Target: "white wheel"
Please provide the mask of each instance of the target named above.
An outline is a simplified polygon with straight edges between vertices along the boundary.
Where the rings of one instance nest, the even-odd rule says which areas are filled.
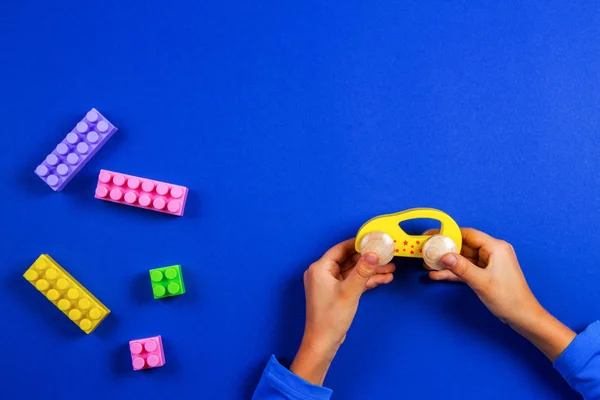
[[[438,235],[432,235],[426,242],[423,247],[423,258],[425,263],[431,268],[437,270],[441,270],[445,269],[444,265],[441,263],[441,259],[445,254],[453,252],[456,253],[458,250],[457,246],[452,239],[446,236],[437,234]]]
[[[393,239],[385,233],[380,231],[373,231],[364,236],[360,243],[360,251],[361,255],[369,253],[375,253],[378,257],[378,265],[384,265],[389,263],[393,259],[395,252],[395,247]]]

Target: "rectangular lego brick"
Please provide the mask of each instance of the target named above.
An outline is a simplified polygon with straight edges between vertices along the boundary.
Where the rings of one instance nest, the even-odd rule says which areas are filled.
[[[161,335],[157,336],[143,339],[130,340],[129,344],[132,361],[133,370],[138,370],[161,367],[166,363]]]
[[[45,159],[36,169],[35,172],[49,187],[55,191],[61,191],[71,180],[104,145],[113,135],[118,129],[113,125],[93,107],[86,115],[65,138]]]
[[[87,334],[91,333],[111,311],[95,297],[63,268],[47,254],[42,254],[23,275],[29,282],[81,329]]]
[[[105,170],[101,170],[99,174],[97,186],[95,194],[95,198],[99,199],[165,213],[178,216],[183,215],[188,192],[187,187],[167,183]]]
[[[159,299],[173,296],[185,294],[185,288],[182,276],[181,267],[180,265],[172,265],[174,266],[163,267],[149,270],[154,299]]]

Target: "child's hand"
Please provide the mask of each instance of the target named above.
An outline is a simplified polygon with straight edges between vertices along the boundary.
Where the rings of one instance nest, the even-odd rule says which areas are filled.
[[[432,280],[464,281],[471,287],[491,312],[504,322],[510,323],[526,317],[537,310],[540,306],[530,289],[523,274],[513,248],[509,243],[494,238],[482,232],[469,228],[462,228],[463,245],[460,255],[452,253],[445,255],[441,261],[448,270],[432,271],[428,274]]]
[[[514,250],[509,243],[494,238],[482,232],[468,228],[462,229],[463,245],[460,255],[451,253],[444,256],[441,260],[448,270],[429,271],[430,279],[438,280],[463,281],[469,285],[491,312],[533,343],[537,347],[553,362],[575,337],[575,333],[556,319],[541,306],[531,291],[521,269]]]
[[[364,291],[392,281],[395,268],[393,264],[377,266],[377,256],[371,253],[362,257],[354,251],[354,239],[350,239],[331,248],[322,258],[311,265],[304,275],[304,280],[306,299],[306,325],[302,343],[290,370],[311,383],[321,385],[330,364],[344,339],[357,311],[359,300]]]

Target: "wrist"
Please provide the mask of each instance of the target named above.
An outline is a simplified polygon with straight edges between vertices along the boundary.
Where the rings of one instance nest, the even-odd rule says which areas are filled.
[[[509,324],[515,331],[527,339],[539,349],[549,359],[554,362],[558,357],[569,345],[576,335],[573,331],[557,319],[538,303],[538,307],[529,314],[527,318]]]
[[[322,385],[329,368],[336,354],[340,344],[335,345],[320,341],[315,341],[305,336],[303,339],[295,358],[290,368],[290,371],[310,383],[321,386]]]

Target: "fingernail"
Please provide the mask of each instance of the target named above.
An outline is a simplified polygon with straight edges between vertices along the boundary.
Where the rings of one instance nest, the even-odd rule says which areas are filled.
[[[453,266],[457,263],[457,259],[455,255],[453,254],[447,254],[441,260],[444,265],[449,266]]]
[[[365,256],[365,260],[368,264],[373,265],[377,265],[378,261],[378,257],[376,254],[372,253],[369,253]]]

